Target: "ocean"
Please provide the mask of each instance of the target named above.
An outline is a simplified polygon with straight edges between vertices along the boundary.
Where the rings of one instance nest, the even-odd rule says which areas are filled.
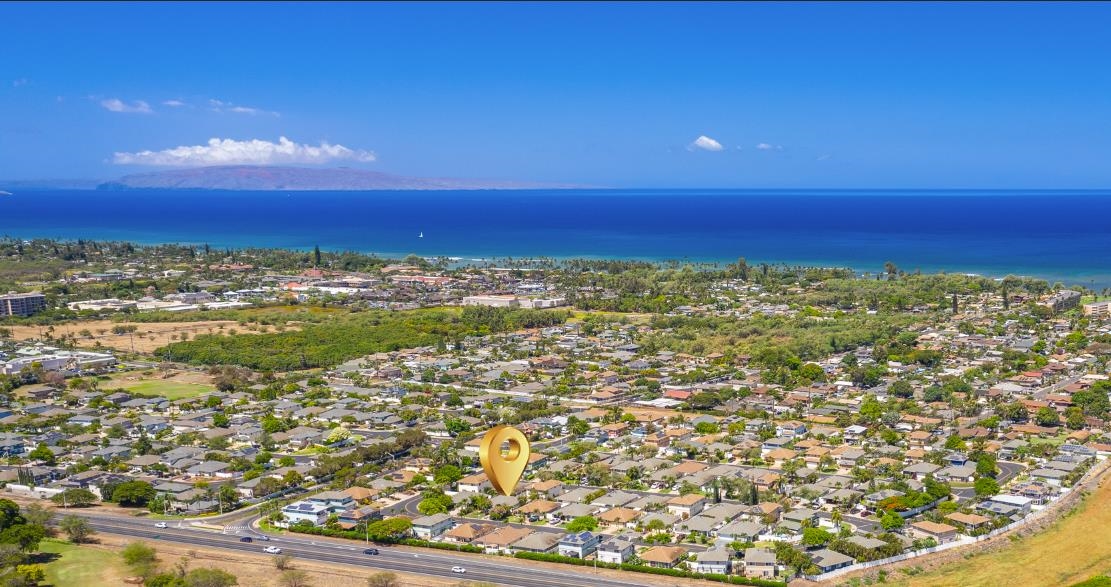
[[[174,242],[235,248],[256,247],[350,250],[397,257],[408,255],[457,257],[464,260],[514,257],[591,258],[732,262],[743,256],[752,264],[761,262],[846,267],[862,272],[880,272],[887,260],[906,271],[975,273],[990,276],[1023,275],[1097,288],[1111,287],[1111,192],[1068,191],[728,190],[588,190],[308,192],[150,191],[58,191],[25,191],[0,198],[0,236],[72,239],[123,240],[146,244]]]

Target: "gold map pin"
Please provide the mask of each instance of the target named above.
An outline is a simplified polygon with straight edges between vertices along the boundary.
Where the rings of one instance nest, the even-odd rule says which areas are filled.
[[[525,435],[515,427],[500,425],[489,430],[484,436],[479,448],[480,462],[494,489],[506,496],[510,495],[519,481],[529,461],[530,453],[530,445]],[[509,446],[505,455],[502,454],[501,447],[504,442]]]

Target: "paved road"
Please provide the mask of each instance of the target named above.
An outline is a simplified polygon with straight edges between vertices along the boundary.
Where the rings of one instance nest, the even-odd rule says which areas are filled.
[[[239,529],[240,535],[231,535],[192,528],[187,525],[173,523],[167,528],[156,528],[153,521],[83,514],[98,532],[147,539],[156,546],[159,541],[260,554],[267,545],[279,546],[283,552],[299,559],[355,565],[364,567],[452,579],[490,582],[511,587],[647,587],[631,573],[629,579],[615,580],[591,573],[589,568],[568,567],[566,571],[553,570],[517,560],[497,562],[475,555],[445,551],[432,551],[417,553],[389,547],[380,547],[381,555],[363,555],[364,544],[341,543],[305,538],[273,538],[268,542],[240,543],[241,536],[258,533],[248,527]],[[461,575],[451,571],[452,566],[463,566],[467,572]]]
[[[1006,461],[998,461],[997,465],[999,472],[996,479],[1000,487],[1004,486],[1027,468],[1023,464]],[[973,487],[958,487],[953,489],[953,494],[957,496],[960,501],[970,501],[976,499],[976,495]]]

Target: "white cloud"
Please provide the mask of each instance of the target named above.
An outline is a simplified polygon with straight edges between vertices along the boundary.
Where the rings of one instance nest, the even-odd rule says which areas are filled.
[[[28,78],[20,78],[12,81],[12,87],[19,87],[27,85],[31,82]]]
[[[828,160],[833,156],[829,154],[823,154],[817,157],[818,162],[819,161],[824,161]]]
[[[141,100],[136,100],[129,104],[124,102],[117,98],[100,100],[100,105],[104,108],[112,112],[125,113],[152,113],[153,111],[149,104]]]
[[[253,107],[237,105],[230,102],[226,102],[215,99],[209,99],[210,109],[215,112],[227,112],[252,115],[269,115],[279,117],[281,113]]]
[[[113,158],[114,164],[188,167],[193,166],[232,165],[320,164],[337,161],[373,162],[377,157],[372,151],[356,150],[340,145],[333,145],[322,141],[319,146],[296,143],[283,136],[277,143],[258,139],[239,141],[232,139],[211,138],[205,145],[184,146],[158,151],[142,151],[133,153],[117,152]]]
[[[767,151],[773,151],[771,150],[780,151],[784,148],[780,145],[774,145],[767,143],[761,142],[754,147],[758,150]]]
[[[175,99],[171,99],[162,102],[162,105],[173,107],[182,107],[188,105],[183,101]]]
[[[714,152],[722,151],[724,148],[721,143],[705,135],[701,135],[688,146],[688,150],[695,150],[695,149]]]

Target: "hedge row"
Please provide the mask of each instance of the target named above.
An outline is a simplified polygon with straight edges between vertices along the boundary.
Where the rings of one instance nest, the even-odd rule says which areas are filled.
[[[758,587],[784,587],[786,583],[738,576],[714,574],[695,573],[687,570],[661,568],[625,563],[621,564],[605,563],[596,563],[597,567],[668,576],[699,579],[739,585],[746,585]],[[521,559],[548,562],[569,564],[581,566],[595,566],[594,562],[578,558],[546,553],[518,552],[514,556]]]
[[[455,545],[409,538],[404,539],[376,536],[371,536],[372,540],[376,543],[397,544],[419,547],[474,553],[482,553],[483,549],[473,545]],[[366,534],[357,530],[332,529],[325,527],[308,526],[293,524],[288,529],[292,532],[362,541],[366,539]]]

